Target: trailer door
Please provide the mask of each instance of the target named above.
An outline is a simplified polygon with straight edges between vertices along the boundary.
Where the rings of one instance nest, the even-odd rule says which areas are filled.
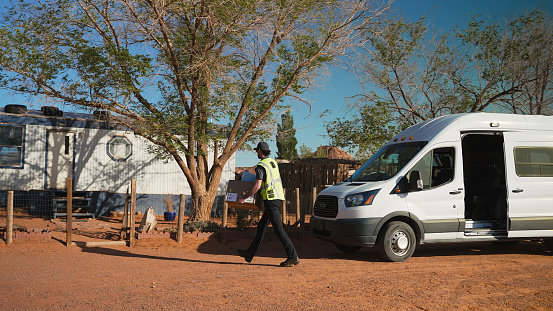
[[[508,237],[530,237],[553,236],[553,210],[552,206],[553,198],[553,133],[544,131],[532,132],[520,132],[504,133],[507,183],[509,230]]]
[[[48,131],[48,138],[47,160],[46,173],[46,189],[66,189],[66,179],[72,177],[73,167],[73,160],[74,154],[73,149],[74,137],[74,133],[68,132]]]

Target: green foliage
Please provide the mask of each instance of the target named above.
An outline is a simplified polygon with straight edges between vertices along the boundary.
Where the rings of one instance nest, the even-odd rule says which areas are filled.
[[[366,0],[354,3],[322,0],[293,0],[264,1],[242,0],[216,1],[183,1],[11,0],[0,18],[0,87],[18,95],[37,96],[90,111],[109,110],[115,120],[156,145],[150,151],[162,159],[174,159],[191,185],[193,217],[207,217],[217,189],[223,167],[236,151],[252,142],[268,139],[273,135],[274,111],[282,111],[285,107],[282,103],[286,96],[299,96],[314,84],[310,82],[319,76],[323,68],[358,44],[355,31],[364,27],[373,15],[377,15],[387,7],[374,5]],[[219,147],[216,159],[206,157],[217,143]]]
[[[338,146],[369,144],[376,145],[386,141],[386,137],[407,126],[447,114],[475,111],[489,111],[548,114],[553,113],[553,90],[550,72],[553,68],[553,49],[550,44],[553,40],[553,19],[539,9],[507,20],[487,20],[479,15],[471,17],[466,26],[458,26],[452,32],[442,34],[429,31],[425,16],[414,22],[407,21],[404,17],[388,16],[380,20],[375,27],[365,32],[367,39],[366,50],[370,56],[361,58],[360,75],[364,89],[375,90],[358,96],[359,106],[358,117],[340,119],[327,125],[327,131]],[[362,130],[361,119],[367,124],[373,124],[369,137]],[[372,150],[372,146],[364,146],[364,150]]]
[[[241,231],[249,227],[257,226],[258,222],[252,217],[252,213],[250,210],[240,209],[236,209],[236,216],[237,214],[236,223],[237,229]]]
[[[220,225],[218,223],[210,221],[200,220],[188,220],[183,226],[183,231],[186,232],[193,232],[197,231],[204,232],[215,232],[219,230],[220,229]]]
[[[169,232],[167,233],[175,233],[177,232],[177,228],[175,227],[167,227],[163,229],[163,232],[165,233]]]
[[[294,124],[293,117],[289,111],[281,115],[281,123],[277,125],[276,145],[278,150],[277,153],[277,159],[294,159],[298,157],[298,153],[296,148],[297,142],[295,135],[296,129],[294,128]]]
[[[313,151],[312,149],[308,147],[304,144],[302,144],[299,149],[299,157],[303,159],[312,157]]]
[[[330,122],[325,122],[325,127],[333,145],[337,146],[351,153],[355,153],[355,157],[362,159],[367,159],[377,150],[397,133],[400,127],[394,120],[392,114],[391,103],[381,102],[376,105],[363,105],[357,113],[353,112],[349,115],[343,118],[339,118]]]

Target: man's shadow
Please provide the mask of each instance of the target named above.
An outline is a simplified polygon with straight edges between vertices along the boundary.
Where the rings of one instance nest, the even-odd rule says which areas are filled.
[[[132,251],[103,247],[97,246],[89,247],[80,243],[76,245],[81,248],[83,252],[103,255],[110,256],[114,256],[132,258],[137,258],[155,260],[171,261],[175,261],[197,263],[206,263],[228,265],[242,265],[245,263],[239,262],[223,261],[207,260],[203,260],[183,258],[151,255],[136,253]],[[250,263],[251,265],[262,266],[274,266],[267,264],[260,264]]]

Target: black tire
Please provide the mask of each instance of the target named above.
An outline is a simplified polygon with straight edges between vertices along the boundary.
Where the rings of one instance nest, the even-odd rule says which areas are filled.
[[[63,111],[59,110],[57,107],[51,106],[45,106],[41,108],[42,113],[46,116],[56,116],[60,117],[63,116]]]
[[[351,246],[339,244],[335,244],[336,247],[341,251],[345,253],[354,253],[360,250],[361,248],[361,246]]]
[[[385,225],[378,236],[377,241],[380,253],[384,260],[395,262],[402,262],[410,258],[414,252],[416,247],[416,236],[412,228],[406,223],[399,221],[393,221]]]
[[[28,108],[24,105],[11,104],[5,106],[4,110],[6,113],[17,114],[25,114],[28,112]]]
[[[553,238],[548,238],[550,239],[544,239],[543,242],[547,247],[549,250],[549,251],[553,252]]]

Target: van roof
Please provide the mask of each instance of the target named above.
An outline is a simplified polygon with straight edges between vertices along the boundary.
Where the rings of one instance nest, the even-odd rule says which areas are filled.
[[[471,112],[443,116],[422,122],[412,126],[406,129],[394,137],[389,143],[396,143],[404,141],[429,141],[438,135],[443,136],[451,136],[451,139],[458,139],[459,132],[478,131],[491,131],[495,132],[518,131],[530,130],[547,131],[553,131],[553,117],[549,116],[537,115],[506,114],[498,113]]]

